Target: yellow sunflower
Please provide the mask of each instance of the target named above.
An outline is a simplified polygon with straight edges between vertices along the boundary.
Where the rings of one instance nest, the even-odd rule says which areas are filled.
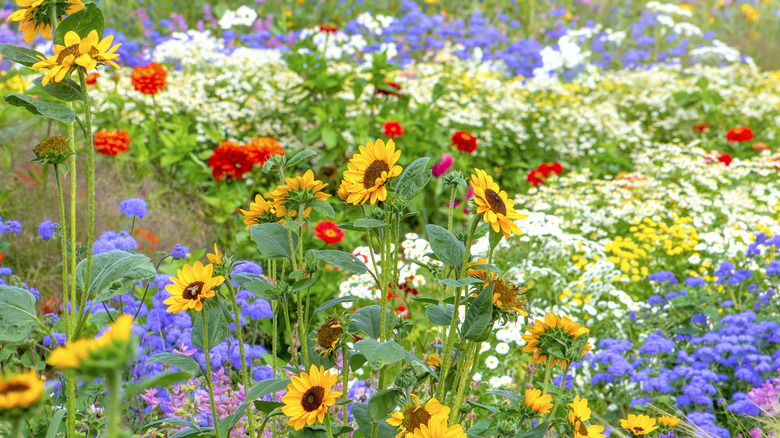
[[[514,220],[525,219],[528,215],[522,215],[516,212],[514,208],[514,201],[508,198],[506,192],[502,191],[489,175],[484,171],[479,169],[475,169],[476,173],[471,175],[471,186],[474,193],[474,200],[477,206],[477,214],[482,214],[485,222],[490,223],[494,232],[502,232],[505,238],[509,238],[513,234],[522,234],[519,228],[514,222]]]
[[[493,284],[493,296],[492,301],[498,308],[509,311],[510,310],[524,316],[528,316],[528,314],[523,307],[528,300],[524,299],[526,288],[516,286],[511,282],[501,279],[488,281],[488,284]]]
[[[107,347],[116,341],[125,342],[129,340],[132,333],[132,326],[133,318],[125,314],[118,317],[113,323],[109,325],[109,330],[96,339],[86,338],[79,339],[68,343],[52,351],[47,360],[49,364],[56,368],[63,369],[81,367],[83,360],[88,358],[92,355],[93,351]]]
[[[16,0],[16,4],[20,9],[14,12],[7,18],[7,22],[19,22],[19,31],[23,33],[23,37],[26,43],[32,42],[39,34],[46,39],[52,39],[52,29],[48,7],[56,7],[56,14],[58,22],[62,20],[64,15],[72,14],[83,9],[84,5],[80,0],[57,1],[53,6],[49,1],[45,7],[41,8],[41,6],[46,0]]]
[[[434,418],[443,418],[445,425],[450,412],[450,408],[441,404],[436,398],[432,398],[427,401],[424,407],[420,404],[419,398],[416,395],[410,394],[411,402],[401,411],[394,412],[386,421],[390,425],[396,427],[402,427],[395,438],[410,438],[417,437],[421,427],[427,424]]]
[[[332,196],[321,191],[328,185],[316,179],[315,181],[313,171],[310,169],[305,172],[303,176],[298,175],[292,178],[285,178],[285,184],[277,186],[275,190],[265,195],[272,200],[271,205],[276,211],[276,216],[281,218],[287,216],[289,211],[289,217],[296,217],[298,207],[303,205],[304,209],[302,216],[303,218],[307,218],[311,210],[310,203],[314,201],[324,201]]]
[[[288,424],[296,430],[300,430],[306,425],[312,425],[317,421],[322,422],[329,407],[335,404],[336,400],[343,393],[331,390],[338,380],[337,374],[331,370],[326,371],[322,365],[318,368],[312,365],[308,374],[302,371],[299,376],[291,376],[291,382],[287,387],[287,392],[282,398],[283,405],[282,410],[283,414],[290,417]]]
[[[66,33],[64,40],[65,45],[54,45],[53,50],[55,55],[47,59],[40,56],[41,61],[36,63],[31,67],[37,71],[46,67],[50,69],[42,80],[42,85],[46,86],[49,82],[60,82],[75,66],[81,66],[87,71],[94,69],[100,64],[107,64],[119,69],[119,64],[113,61],[120,56],[114,52],[120,45],[111,46],[114,36],[109,36],[100,40],[97,31],[93,30],[83,39],[75,32],[71,31]]]
[[[588,400],[577,395],[574,399],[572,403],[568,404],[571,409],[568,414],[568,418],[573,428],[574,434],[573,432],[574,438],[602,438],[606,436],[602,433],[606,429],[602,426],[596,425],[587,425],[583,423],[591,418],[591,411],[588,405]]]
[[[349,195],[349,193],[347,190],[349,183],[345,178],[341,182],[337,191],[337,197],[342,200],[346,201]]]
[[[222,255],[220,251],[219,251],[216,242],[214,245],[214,250],[213,254],[211,253],[207,253],[207,258],[212,264],[216,265],[220,265],[222,262]]]
[[[170,278],[173,284],[167,285],[166,290],[172,295],[164,301],[164,304],[169,306],[167,312],[175,314],[183,310],[193,309],[197,311],[201,311],[203,307],[202,300],[215,296],[214,288],[222,285],[225,280],[223,276],[213,276],[213,264],[203,266],[199,260],[192,266],[185,264],[182,269],[177,270],[177,276]]]
[[[538,364],[546,362],[550,355],[549,348],[560,348],[561,342],[564,341],[570,343],[582,335],[589,333],[589,329],[582,327],[567,317],[559,317],[551,313],[547,313],[545,317],[544,321],[537,319],[534,323],[528,330],[528,334],[521,336],[528,344],[524,347],[522,351],[532,353],[534,362]],[[568,361],[555,358],[554,357],[551,364],[553,367],[556,363],[560,363],[564,369],[568,366]],[[583,358],[591,347],[587,342],[582,352]]]
[[[246,226],[245,230],[248,230],[250,226],[270,222],[276,222],[276,211],[272,204],[266,200],[262,195],[257,194],[254,201],[250,203],[249,210],[238,209],[244,216],[243,221]]]
[[[639,415],[629,414],[626,419],[621,419],[620,421],[621,427],[629,431],[633,436],[642,436],[647,435],[659,428],[656,424],[656,419],[650,417],[646,415]]]
[[[331,318],[317,330],[317,341],[314,348],[315,351],[320,352],[325,356],[331,353],[337,346],[343,335],[343,328],[341,322],[335,318]]]
[[[542,394],[542,391],[538,389],[526,389],[524,400],[524,404],[533,411],[539,414],[548,414],[553,406],[551,394]]]
[[[426,360],[426,364],[434,368],[442,366],[442,361],[440,357],[438,355],[434,354],[428,354]]]
[[[676,426],[680,421],[680,419],[676,417],[672,416],[662,416],[657,419],[660,424],[668,428],[672,428]]]
[[[396,164],[400,157],[402,151],[396,150],[393,140],[388,140],[386,144],[380,139],[374,143],[368,142],[366,146],[359,146],[359,153],[354,155],[348,162],[348,170],[344,172],[344,181],[342,185],[346,182],[347,202],[355,205],[369,202],[373,205],[378,201],[385,201],[388,193],[385,185],[389,179],[401,175],[402,167]]]
[[[31,405],[39,399],[43,391],[45,380],[38,377],[34,370],[30,370],[26,373],[16,375],[7,380],[0,377],[0,410],[8,410],[19,407],[23,408]]]
[[[463,432],[462,426],[459,424],[449,426],[447,416],[437,416],[430,419],[426,424],[422,424],[414,433],[410,438],[467,438],[467,434]]]

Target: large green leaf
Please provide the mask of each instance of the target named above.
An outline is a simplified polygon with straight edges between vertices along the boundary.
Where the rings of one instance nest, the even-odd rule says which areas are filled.
[[[395,188],[396,195],[407,200],[414,198],[426,186],[432,175],[431,169],[426,168],[430,158],[426,157],[422,157],[415,160],[406,168],[400,176],[397,184]]]
[[[14,106],[21,107],[33,114],[45,117],[50,119],[67,123],[73,122],[77,117],[74,111],[62,105],[40,101],[30,96],[19,94],[11,94],[4,96],[6,102]]]
[[[199,363],[191,357],[180,353],[171,353],[165,352],[156,354],[150,357],[148,361],[150,363],[154,363],[158,362],[176,367],[184,371],[187,371],[197,375],[201,370]]]
[[[34,50],[3,43],[4,44],[0,44],[0,56],[4,57],[27,67],[29,67],[42,60],[37,56],[40,56],[45,58],[43,54]]]
[[[87,3],[82,10],[71,14],[61,21],[54,35],[54,44],[64,45],[64,36],[71,31],[76,32],[81,38],[85,38],[92,30],[96,30],[100,39],[103,39],[104,29],[104,17],[102,11],[93,3]]]
[[[427,224],[426,230],[431,248],[436,256],[447,266],[456,267],[460,266],[463,262],[465,255],[465,245],[454,235],[446,229],[440,226],[433,224]]]
[[[108,300],[118,295],[129,292],[137,282],[153,279],[157,272],[151,259],[144,255],[118,250],[113,250],[98,254],[93,257],[88,290],[90,299],[94,302],[100,302]],[[77,276],[77,285],[81,290],[85,290],[87,260],[85,259],[78,264],[76,272]]]
[[[394,411],[400,402],[403,394],[402,390],[395,388],[397,389],[385,389],[377,391],[369,400],[368,405],[368,414],[371,421],[376,422],[383,420]]]
[[[161,386],[166,387],[174,383],[190,379],[193,375],[192,373],[184,371],[175,371],[157,375],[148,379],[146,379],[139,383],[132,383],[127,385],[124,393],[124,397],[129,398],[142,391],[147,389]]]
[[[454,311],[454,305],[446,305],[446,308],[442,306],[438,305],[426,305],[426,314],[430,322],[435,325],[442,326],[449,326],[451,323]]]
[[[224,341],[227,337],[229,332],[225,315],[220,306],[212,304],[208,301],[201,312],[205,312],[207,328],[208,342],[208,349],[210,350]],[[193,318],[193,326],[191,336],[192,344],[197,348],[204,348],[203,339],[203,329],[202,316],[199,314]]]
[[[67,101],[72,101],[83,100],[83,97],[80,85],[67,77],[56,83],[52,82],[49,83],[45,86],[42,85],[42,81],[43,77],[38,77],[33,80],[34,84],[45,91],[52,96],[60,100]]]
[[[281,379],[280,377],[276,379],[268,379],[255,383],[247,394],[246,399],[251,401],[286,389],[292,380],[288,378]]]
[[[483,289],[483,290],[471,304],[467,310],[461,328],[462,337],[476,342],[485,340],[483,338],[489,326],[492,326],[493,321],[492,317],[493,307],[492,301],[493,293],[493,284]]]
[[[358,429],[362,432],[364,438],[372,437],[373,425],[377,423],[371,420],[368,413],[368,403],[352,403],[352,411],[358,425]],[[377,436],[382,438],[389,437],[393,437],[397,434],[397,430],[385,421],[380,421],[379,424]]]
[[[381,319],[381,308],[378,304],[361,308],[352,314],[351,320],[349,326],[349,332],[362,337],[369,337],[375,339],[379,339],[380,335]],[[394,314],[390,309],[386,309],[386,324],[385,328],[393,327],[394,323]]]
[[[363,354],[373,369],[378,370],[385,366],[394,364],[407,358],[407,351],[400,345],[393,340],[389,340],[383,343],[373,339],[363,339],[355,344],[355,349]]]
[[[308,251],[308,254],[339,268],[354,272],[358,274],[362,274],[368,271],[367,266],[359,259],[352,254],[344,251],[334,250],[315,250],[313,249]]]
[[[6,286],[0,286],[0,341],[7,342],[19,342],[27,338],[32,328],[41,323],[36,316],[35,305],[35,297],[28,291],[21,288]]]
[[[317,155],[317,152],[311,149],[306,149],[299,152],[287,161],[286,166],[288,169],[294,166],[298,163],[307,158]]]
[[[288,230],[283,225],[276,223],[265,223],[251,226],[249,230],[252,237],[261,253],[266,257],[270,259],[286,258],[291,259],[293,252],[297,246],[298,242],[298,238],[297,234],[293,233],[288,234]],[[292,240],[292,249],[290,243],[290,237]]]
[[[46,435],[46,438],[56,438],[63,419],[67,413],[66,409],[62,408],[57,410],[52,417],[49,424]]]

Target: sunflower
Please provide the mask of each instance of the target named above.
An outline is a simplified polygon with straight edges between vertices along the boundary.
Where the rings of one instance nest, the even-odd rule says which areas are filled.
[[[524,404],[534,412],[541,414],[548,414],[553,406],[551,394],[542,394],[542,391],[538,389],[526,389],[524,400]]]
[[[310,169],[305,172],[303,176],[298,175],[292,178],[285,178],[285,184],[277,186],[275,190],[265,195],[272,200],[271,205],[275,208],[277,217],[285,217],[289,213],[289,217],[296,216],[299,206],[303,207],[302,217],[307,218],[311,210],[310,204],[315,201],[324,201],[332,196],[321,191],[328,185],[316,179],[315,181],[313,171]]]
[[[646,415],[639,415],[629,414],[626,419],[621,419],[620,421],[621,427],[629,431],[633,436],[640,436],[647,435],[659,428],[656,424],[656,419],[650,417]]]
[[[672,416],[662,416],[657,419],[660,424],[668,428],[672,428],[676,426],[680,421],[680,419],[676,417]]]
[[[185,264],[183,269],[177,269],[177,276],[170,278],[173,284],[167,285],[166,290],[172,295],[163,302],[168,306],[167,312],[175,314],[183,310],[193,309],[197,311],[201,311],[203,307],[202,300],[215,296],[214,288],[219,286],[226,280],[221,276],[213,276],[213,264],[203,266],[199,260],[192,266]]]
[[[338,189],[337,190],[337,195],[339,199],[346,201],[349,195],[349,193],[347,190],[349,183],[346,179],[343,179],[340,184]]]
[[[213,254],[211,253],[207,253],[207,258],[212,264],[216,265],[220,265],[222,262],[222,255],[220,251],[219,251],[216,242],[214,245],[214,250]]]
[[[589,329],[582,327],[567,317],[559,317],[551,313],[547,313],[545,317],[544,321],[537,319],[534,323],[528,330],[528,334],[521,336],[528,344],[523,348],[523,352],[533,353],[534,357],[534,363],[540,364],[546,362],[551,355],[548,349],[555,348],[560,349],[561,345],[569,346],[578,338],[583,335],[589,333]],[[557,363],[561,363],[562,367],[566,368],[569,360],[565,359],[552,358],[552,367]],[[586,343],[582,351],[583,358],[591,347],[589,343]]]
[[[82,361],[92,356],[94,352],[108,347],[116,342],[125,343],[129,340],[132,333],[132,326],[133,318],[125,314],[118,317],[113,323],[109,325],[109,330],[96,339],[86,338],[79,339],[68,343],[52,351],[47,360],[49,364],[59,369],[78,368],[82,367]]]
[[[426,364],[434,368],[442,366],[442,361],[440,357],[438,355],[434,354],[429,354],[426,359]]]
[[[0,377],[0,410],[8,410],[19,407],[24,408],[29,406],[38,401],[43,391],[45,380],[38,377],[34,370],[30,370],[26,373],[16,375],[7,380]]]
[[[501,279],[491,280],[488,284],[493,284],[493,296],[492,303],[502,310],[513,311],[524,316],[528,316],[528,314],[523,308],[527,300],[523,298],[526,288],[516,286],[511,282]]]
[[[467,434],[463,432],[462,426],[459,424],[449,426],[447,416],[437,416],[430,419],[426,424],[423,424],[413,433],[412,438],[466,438]]]
[[[114,52],[120,45],[111,46],[114,36],[109,36],[100,40],[96,30],[92,30],[87,37],[82,39],[76,32],[71,31],[67,32],[64,38],[65,45],[54,45],[53,50],[55,55],[47,59],[40,56],[41,61],[36,63],[31,67],[37,71],[43,68],[51,68],[42,80],[42,85],[46,86],[50,81],[56,83],[61,81],[75,66],[81,66],[87,71],[93,70],[100,64],[107,64],[119,69],[119,64],[113,61],[120,56]]]
[[[445,425],[450,412],[450,408],[441,404],[436,398],[432,398],[427,401],[424,407],[420,404],[419,398],[415,395],[411,394],[412,403],[407,404],[404,410],[395,412],[385,421],[390,425],[396,427],[402,427],[401,431],[396,435],[396,438],[415,438],[423,435],[418,435],[421,427],[427,424],[435,418],[444,420]]]
[[[372,205],[378,201],[385,201],[387,194],[387,189],[385,185],[389,179],[400,175],[403,167],[396,165],[402,151],[396,151],[393,140],[388,140],[386,145],[382,140],[378,140],[374,143],[368,142],[366,146],[359,146],[360,153],[354,155],[348,163],[348,170],[344,172],[344,179],[347,183],[347,202],[351,204],[363,204],[369,200]]]
[[[322,422],[329,407],[335,404],[336,400],[343,393],[331,390],[336,383],[339,376],[331,370],[326,371],[322,365],[318,368],[312,364],[309,373],[301,372],[299,376],[291,376],[291,382],[287,387],[287,392],[282,398],[283,405],[282,410],[283,414],[290,417],[288,423],[296,430],[300,430],[306,425],[313,425],[315,421]]]
[[[596,425],[587,425],[583,423],[591,418],[591,411],[588,405],[588,400],[577,395],[574,399],[572,403],[568,404],[571,409],[568,415],[568,419],[572,426],[574,431],[574,438],[603,438],[604,427]]]
[[[343,335],[343,328],[341,323],[338,319],[331,318],[318,329],[317,338],[317,342],[314,348],[316,351],[321,352],[323,356],[326,356],[332,352],[337,346]]]
[[[485,222],[490,223],[494,232],[502,232],[505,238],[509,238],[513,234],[521,234],[519,227],[513,222],[514,220],[525,219],[528,215],[522,215],[516,212],[514,208],[514,201],[507,198],[507,193],[501,190],[497,184],[493,181],[492,177],[486,174],[483,170],[475,169],[476,173],[471,175],[471,184],[474,194],[474,200],[477,206],[477,214],[482,214]]]
[[[246,226],[246,230],[248,230],[250,226],[270,222],[275,222],[278,220],[276,216],[276,210],[271,203],[265,200],[262,195],[256,194],[254,201],[250,203],[249,210],[238,209],[244,216],[243,222]]]
[[[23,8],[14,12],[8,17],[7,22],[19,22],[19,31],[23,33],[23,37],[26,43],[32,42],[39,34],[45,39],[53,39],[51,21],[49,14],[49,7],[56,7],[56,14],[58,22],[62,20],[64,15],[72,14],[83,9],[84,5],[80,0],[58,0],[54,2],[42,0],[16,0],[17,7]],[[40,7],[45,3],[44,7]]]

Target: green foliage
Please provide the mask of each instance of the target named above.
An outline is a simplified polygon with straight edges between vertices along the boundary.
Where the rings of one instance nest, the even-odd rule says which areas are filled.
[[[91,31],[96,30],[99,38],[102,39],[104,31],[104,17],[102,11],[93,3],[86,3],[83,9],[68,16],[59,24],[54,35],[54,44],[64,45],[64,37],[69,32],[74,32],[82,38],[87,37]]]
[[[19,94],[13,94],[4,96],[5,101],[11,105],[23,108],[32,114],[42,116],[52,120],[59,121],[65,123],[70,123],[76,120],[76,115],[74,111],[63,105],[45,102],[36,99],[30,96]]]
[[[19,342],[27,338],[33,328],[40,323],[36,315],[35,304],[35,298],[31,293],[24,289],[0,285],[0,325],[4,328],[0,333],[0,342]]]
[[[89,282],[86,281],[87,259],[82,260],[77,267],[77,285],[80,290],[87,290],[89,299],[95,302],[103,302],[130,291],[137,282],[154,278],[156,270],[152,261],[146,255],[117,250],[111,250],[93,256]]]

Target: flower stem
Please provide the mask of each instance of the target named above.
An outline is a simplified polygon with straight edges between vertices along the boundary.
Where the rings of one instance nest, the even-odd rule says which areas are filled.
[[[348,422],[348,406],[346,402],[349,398],[348,390],[349,372],[349,360],[348,349],[345,342],[342,346],[342,365],[343,385],[342,389],[343,393],[343,398],[345,402],[343,406],[343,423],[346,425]],[[345,322],[343,329],[343,333],[349,333],[348,328],[348,319],[346,324]]]
[[[553,358],[551,355],[547,360],[545,368],[545,370],[544,385],[542,390],[542,394],[546,394],[546,391],[548,384],[551,372]]]
[[[561,382],[559,391],[558,396],[550,413],[548,417],[548,420],[554,415],[559,404],[561,399],[562,399],[567,377],[568,375],[569,367],[567,366],[564,371]]]
[[[159,109],[156,100],[155,94],[152,94],[154,113],[155,134],[156,148],[160,148],[159,117]]]
[[[121,384],[121,377],[119,369],[114,369],[107,375],[108,387],[107,420],[107,438],[116,438],[120,436],[120,425],[123,416],[121,406],[121,392],[120,388]]]
[[[13,438],[22,438],[21,431],[22,418],[21,417],[17,417],[17,419],[12,422],[12,428],[10,437]]]
[[[297,350],[295,347],[294,342],[293,330],[290,322],[289,311],[289,304],[285,296],[283,306],[283,310],[288,331],[290,332],[290,344],[291,356],[294,368],[298,369]]]
[[[472,345],[468,345],[468,352],[464,363],[460,373],[461,378],[460,379],[454,404],[451,409],[450,418],[450,422],[455,422],[461,405],[465,397],[465,389],[466,385],[470,380],[471,370],[473,367],[474,356],[477,350],[481,346],[476,342],[471,342]]]
[[[67,416],[68,438],[76,438],[75,421],[75,414],[76,410],[75,403],[75,391],[76,383],[75,372],[72,368],[67,370]]]
[[[333,436],[331,428],[331,422],[329,413],[326,413],[325,418],[325,423],[327,435],[328,438],[333,438]]]
[[[53,164],[54,173],[57,186],[57,190],[59,205],[61,226],[60,224],[61,236],[62,268],[62,284],[63,304],[65,309],[69,309],[68,284],[67,244],[66,235],[67,226],[66,226],[64,200],[62,184],[58,164]],[[65,330],[66,336],[70,331],[70,313],[66,311],[64,320],[65,322]]]
[[[251,382],[247,368],[244,343],[241,323],[240,320],[240,312],[237,301],[236,292],[232,285],[231,281],[229,279],[224,283],[226,284],[231,297],[234,310],[234,314],[236,326],[237,336],[239,343],[241,362],[241,367],[242,377],[245,394],[248,392],[251,387]],[[250,402],[247,406],[246,413],[248,424],[249,437],[255,437],[255,431],[254,420],[252,412],[252,405]]]
[[[204,347],[207,370],[206,380],[207,382],[214,426],[215,438],[220,438],[221,436],[219,430],[219,418],[217,413],[212,380],[212,369],[208,341],[207,322],[205,313],[202,309],[201,313],[202,324],[203,346]]]
[[[383,238],[382,257],[381,261],[382,265],[381,280],[381,284],[379,288],[381,301],[380,320],[380,341],[384,343],[387,339],[387,318],[386,314],[388,301],[388,279],[389,269],[387,268],[390,255],[390,226],[389,213],[386,213],[385,218],[385,222],[388,226],[383,230]],[[379,390],[383,389],[381,386]]]
[[[456,186],[454,183],[452,186],[450,200],[449,208],[448,223],[448,231],[452,233],[452,229],[454,210],[454,203],[456,191]]]
[[[299,340],[301,348],[302,360],[305,369],[309,369],[308,345],[308,341],[307,337],[303,306],[303,301],[300,289],[297,293],[298,315],[298,320]]]

